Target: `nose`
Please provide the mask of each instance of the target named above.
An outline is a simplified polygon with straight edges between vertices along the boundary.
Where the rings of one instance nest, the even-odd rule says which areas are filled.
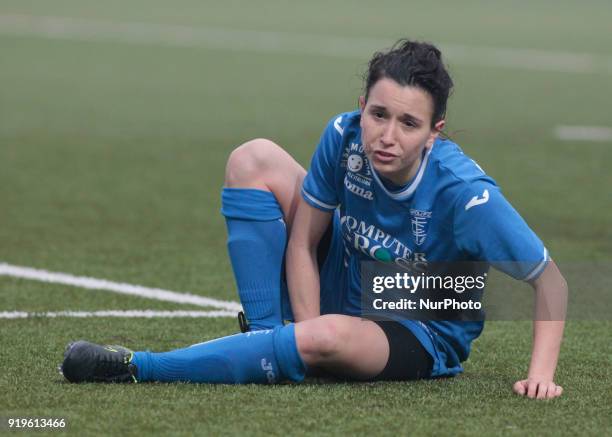
[[[395,143],[395,124],[396,124],[394,120],[389,120],[385,125],[380,140],[383,146],[393,146]]]

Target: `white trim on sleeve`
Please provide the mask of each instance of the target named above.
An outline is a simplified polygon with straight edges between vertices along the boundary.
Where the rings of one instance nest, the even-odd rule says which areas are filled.
[[[303,196],[313,203],[322,208],[327,210],[332,211],[336,209],[338,205],[331,205],[323,202],[319,200],[307,192],[306,192],[304,188],[302,188],[302,192]]]
[[[543,256],[543,260],[522,280],[525,281],[529,281],[534,278],[538,276],[543,270],[545,265],[546,265],[549,260],[548,252],[546,248],[544,248]]]

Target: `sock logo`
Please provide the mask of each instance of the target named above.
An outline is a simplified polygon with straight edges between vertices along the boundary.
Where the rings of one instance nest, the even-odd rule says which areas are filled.
[[[249,331],[245,333],[247,337],[263,334],[270,334],[274,331],[272,329],[268,329],[266,330],[261,330]]]
[[[275,383],[276,381],[276,377],[274,372],[272,363],[268,362],[266,358],[262,358],[261,361],[261,368],[266,372],[266,376],[268,381],[268,383]]]

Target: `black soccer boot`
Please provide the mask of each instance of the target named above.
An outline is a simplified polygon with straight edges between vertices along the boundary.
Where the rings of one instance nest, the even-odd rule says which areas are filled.
[[[241,333],[245,333],[249,331],[250,331],[250,327],[243,311],[239,311],[237,316],[239,325],[239,330],[240,328]]]
[[[137,367],[131,363],[133,352],[121,346],[103,346],[85,341],[77,341],[68,344],[64,353],[64,359],[59,369],[66,379],[71,383],[90,382],[112,382],[121,383],[137,382]]]

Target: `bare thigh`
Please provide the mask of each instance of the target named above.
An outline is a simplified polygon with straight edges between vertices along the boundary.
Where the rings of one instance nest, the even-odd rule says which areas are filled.
[[[298,350],[305,363],[309,366],[321,368],[339,376],[365,380],[377,376],[386,366],[389,356],[389,344],[386,336],[381,327],[374,322],[356,317],[335,314],[322,316],[297,323],[295,327],[296,339]]]
[[[255,139],[245,143],[238,147],[231,153],[226,166],[225,186],[229,188],[252,188],[272,192],[279,203],[283,212],[285,221],[290,230],[300,196],[301,187],[306,171],[292,156],[276,143],[266,139]]]

